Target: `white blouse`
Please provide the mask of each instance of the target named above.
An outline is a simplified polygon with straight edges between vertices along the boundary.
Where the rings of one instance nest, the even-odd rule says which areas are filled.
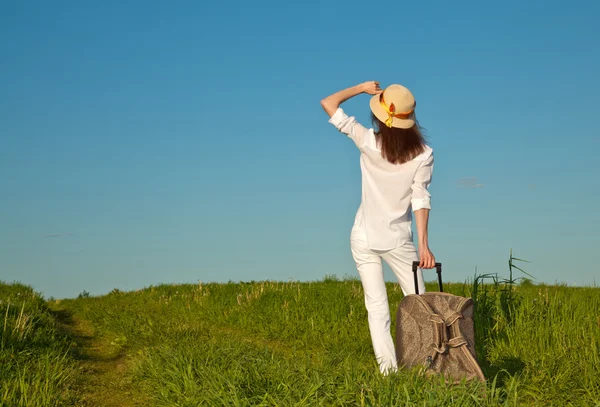
[[[402,164],[392,164],[382,157],[376,141],[374,130],[365,128],[353,117],[348,117],[342,108],[338,108],[329,121],[340,131],[352,139],[360,151],[360,162],[362,178],[362,200],[356,215],[355,223],[362,221],[370,249],[375,250],[389,250],[397,247],[412,239],[412,216],[411,209],[415,211],[424,208],[431,209],[429,187],[432,177],[434,159],[432,147],[426,146],[425,151],[410,161]]]

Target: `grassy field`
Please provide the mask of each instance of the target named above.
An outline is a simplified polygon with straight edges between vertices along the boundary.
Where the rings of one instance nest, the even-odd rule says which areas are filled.
[[[80,405],[109,406],[559,406],[600,406],[600,289],[508,283],[487,276],[468,283],[445,285],[447,291],[476,298],[477,353],[488,383],[448,385],[437,378],[425,378],[407,370],[387,377],[380,376],[372,352],[360,280],[330,277],[318,282],[260,282],[155,286],[132,292],[115,291],[103,296],[46,302],[26,286],[0,284],[0,310],[3,316],[2,347],[0,351],[0,406],[59,406]],[[402,295],[397,285],[389,283],[388,290],[393,314]],[[428,290],[435,290],[435,284],[427,284]]]
[[[0,328],[0,406],[49,406],[72,405],[76,400],[75,393],[71,388],[77,365],[70,352],[71,342],[65,335],[60,333],[55,319],[44,300],[29,287],[19,284],[0,284],[0,313],[2,317]]]

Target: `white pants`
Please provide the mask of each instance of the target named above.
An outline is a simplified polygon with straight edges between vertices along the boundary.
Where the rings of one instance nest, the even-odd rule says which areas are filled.
[[[365,304],[368,314],[368,322],[375,355],[381,372],[385,374],[391,371],[397,371],[397,362],[394,344],[390,330],[391,324],[388,300],[383,271],[382,259],[388,264],[394,273],[400,285],[404,295],[415,293],[414,286],[414,279],[412,269],[412,262],[418,260],[417,252],[412,240],[399,247],[386,251],[373,251],[369,249],[365,233],[358,221],[352,229],[351,238],[351,249],[363,287]],[[425,292],[421,268],[418,273],[419,294]]]

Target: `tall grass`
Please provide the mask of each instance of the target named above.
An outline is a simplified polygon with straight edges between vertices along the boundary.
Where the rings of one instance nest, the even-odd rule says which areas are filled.
[[[329,276],[318,282],[256,281],[224,284],[160,285],[132,292],[113,291],[103,297],[84,295],[52,305],[91,325],[105,355],[125,355],[129,369],[123,378],[125,386],[104,382],[105,386],[114,386],[113,394],[131,385],[149,395],[143,406],[555,406],[600,406],[600,289],[593,287],[574,287],[534,284],[511,253],[508,264],[508,278],[497,274],[475,275],[471,282],[445,284],[445,291],[475,299],[476,353],[488,382],[451,385],[436,377],[423,377],[414,371],[402,370],[386,377],[379,374],[371,346],[362,287],[359,279]],[[43,299],[28,286],[0,284],[0,406],[71,406],[83,397],[74,380],[77,365],[69,350],[71,340],[59,331],[55,317]],[[397,284],[387,283],[390,310],[393,315],[403,295]],[[438,290],[434,282],[426,284],[429,291]],[[87,400],[102,406],[102,400]]]
[[[46,406],[60,406],[73,402],[73,394],[69,389],[75,368],[75,364],[68,354],[69,348],[69,341],[57,331],[55,320],[50,313],[44,300],[29,287],[19,284],[8,284],[0,283],[0,314],[1,318],[0,329],[0,406],[25,406],[29,407]]]
[[[317,282],[252,281],[239,283],[153,286],[140,291],[125,293],[116,290],[105,296],[68,300],[65,305],[81,317],[91,321],[100,334],[113,339],[112,343],[137,361],[131,374],[134,382],[147,389],[154,406],[470,406],[600,406],[600,318],[600,289],[536,285],[527,280],[519,280],[513,274],[517,260],[511,254],[509,276],[506,280],[496,275],[475,276],[472,282],[445,285],[445,291],[474,297],[478,359],[488,380],[486,384],[470,383],[449,386],[437,378],[425,378],[409,370],[385,377],[379,374],[372,351],[361,282],[352,278],[340,280],[333,276]],[[397,284],[388,283],[388,291],[392,316],[403,295]],[[426,287],[435,292],[435,282]]]

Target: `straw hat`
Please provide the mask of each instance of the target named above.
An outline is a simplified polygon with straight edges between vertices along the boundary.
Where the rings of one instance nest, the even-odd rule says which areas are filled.
[[[416,101],[411,91],[402,85],[394,84],[389,86],[380,94],[373,96],[370,101],[370,108],[375,116],[389,127],[402,128],[411,128],[415,123],[415,113]]]

